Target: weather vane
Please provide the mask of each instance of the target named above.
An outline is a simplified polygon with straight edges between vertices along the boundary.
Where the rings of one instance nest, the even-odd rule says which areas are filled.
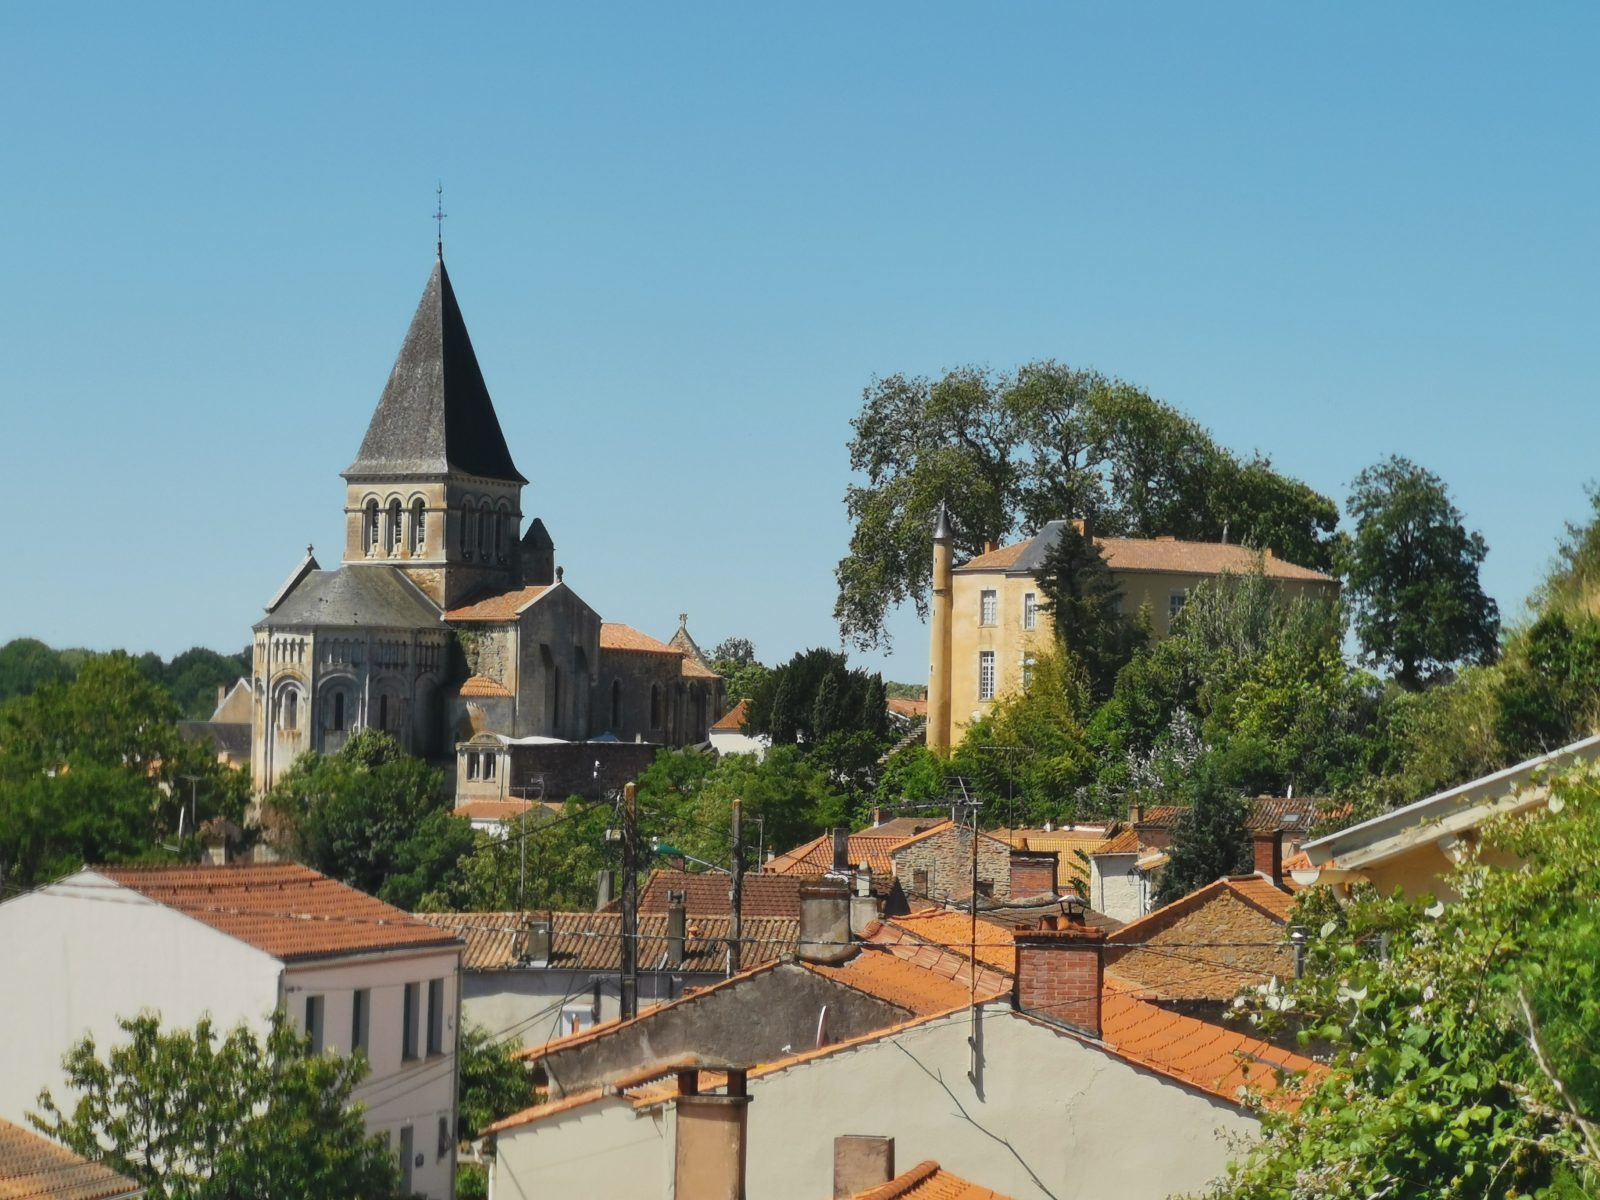
[[[436,210],[433,216],[436,222],[437,252],[442,259],[442,222],[447,217],[442,208],[442,180],[436,188]]]

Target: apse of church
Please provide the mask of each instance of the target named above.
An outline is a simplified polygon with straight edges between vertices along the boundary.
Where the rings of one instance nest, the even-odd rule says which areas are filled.
[[[722,681],[708,669],[683,624],[670,646],[623,626],[608,625],[562,578],[549,532],[536,518],[523,530],[523,477],[512,459],[441,255],[434,267],[354,462],[345,470],[344,541],[340,566],[324,571],[310,549],[254,627],[252,775],[257,790],[268,788],[305,751],[336,752],[357,728],[376,728],[392,734],[407,751],[448,765],[450,777],[466,776],[467,742],[685,745],[703,740],[722,707]]]

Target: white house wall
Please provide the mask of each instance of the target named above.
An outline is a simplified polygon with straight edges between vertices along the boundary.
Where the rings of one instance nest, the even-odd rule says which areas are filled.
[[[554,1197],[631,1198],[670,1196],[673,1147],[670,1110],[661,1106],[638,1112],[628,1099],[608,1099],[499,1135],[490,1188],[491,1200],[549,1200]],[[831,1196],[831,1176],[828,1190],[817,1195]]]
[[[966,1013],[751,1081],[748,1194],[774,1200],[802,1200],[830,1194],[832,1139],[845,1133],[894,1136],[897,1168],[904,1170],[926,1159],[1016,1199],[1095,1200],[1163,1200],[1172,1194],[1198,1191],[1223,1172],[1230,1156],[1227,1137],[1252,1135],[1257,1121],[1238,1109],[1014,1015],[1004,1006],[989,1006],[982,1022],[983,1067],[980,1090],[968,1080],[970,1020]],[[989,1134],[1005,1138],[1013,1153]]]
[[[457,950],[442,952],[401,952],[289,965],[285,978],[285,1007],[298,1026],[303,1027],[307,996],[323,996],[324,1048],[350,1053],[354,994],[357,989],[370,990],[369,1076],[357,1089],[354,1098],[365,1106],[368,1129],[388,1137],[391,1147],[398,1150],[402,1127],[413,1127],[414,1153],[424,1156],[423,1166],[412,1165],[413,1190],[440,1199],[450,1196],[453,1176],[458,995]],[[444,1008],[442,1053],[427,1056],[428,982],[442,979]],[[418,983],[417,1059],[403,1062],[404,986]],[[442,1120],[446,1137],[439,1139]]]
[[[586,1014],[592,1011],[596,981],[600,986],[600,1021],[619,1018],[618,972],[510,969],[467,972],[463,977],[463,1021],[490,1031],[497,1039],[513,1039],[525,1046],[540,1045],[567,1032],[561,1025],[562,1008],[582,1008]],[[708,986],[723,980],[723,973],[688,973],[677,977],[656,972],[640,972],[638,1002],[641,1011],[681,996],[686,988]]]
[[[117,1022],[147,1009],[158,1012],[164,1025],[190,1028],[208,1013],[224,1032],[242,1021],[261,1032],[278,1003],[281,964],[271,956],[87,871],[57,883],[0,905],[0,1085],[0,1117],[26,1125],[25,1111],[36,1108],[38,1091],[47,1086],[59,1102],[64,1093],[61,1059],[67,1049],[88,1034],[102,1051],[124,1040]]]

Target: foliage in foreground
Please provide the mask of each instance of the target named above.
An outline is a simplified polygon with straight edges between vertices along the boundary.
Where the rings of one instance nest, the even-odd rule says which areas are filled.
[[[1517,869],[1466,864],[1446,881],[1461,899],[1448,905],[1382,898],[1369,891],[1342,909],[1320,888],[1302,901],[1297,917],[1313,934],[1306,976],[1287,991],[1269,990],[1254,1003],[1250,1019],[1272,1028],[1298,1021],[1302,1038],[1334,1045],[1327,1075],[1309,1086],[1298,1111],[1266,1113],[1261,1142],[1242,1159],[1218,1194],[1237,1200],[1359,1197],[1480,1198],[1575,1195],[1600,1183],[1600,1056],[1600,772],[1559,780],[1548,806],[1488,830],[1486,858],[1509,854],[1529,865]]]
[[[316,1200],[386,1200],[399,1192],[399,1171],[383,1137],[369,1134],[351,1096],[366,1072],[365,1059],[310,1054],[308,1041],[277,1012],[264,1040],[243,1025],[220,1037],[207,1018],[191,1030],[162,1031],[158,1017],[146,1014],[119,1022],[127,1040],[101,1058],[91,1037],[78,1044],[64,1057],[67,1085],[79,1099],[63,1110],[48,1091],[41,1093],[33,1124],[84,1157],[97,1160],[146,1186],[148,1196],[165,1200],[276,1200],[290,1196]]]
[[[474,1024],[464,1024],[458,1046],[458,1139],[469,1140],[478,1137],[486,1126],[531,1106],[536,1102],[536,1091],[532,1073],[523,1061],[514,1056],[521,1043],[514,1037],[498,1041],[489,1030]]]

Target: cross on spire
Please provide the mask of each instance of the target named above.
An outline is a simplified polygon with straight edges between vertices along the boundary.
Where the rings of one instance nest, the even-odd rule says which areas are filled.
[[[433,216],[436,222],[436,248],[438,256],[442,261],[442,222],[448,215],[442,210],[442,180],[436,188],[436,210]]]

